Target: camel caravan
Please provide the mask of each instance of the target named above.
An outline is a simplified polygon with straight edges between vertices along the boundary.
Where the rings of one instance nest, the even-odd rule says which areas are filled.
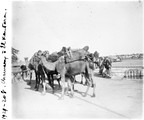
[[[74,50],[69,47],[70,48],[63,47],[61,51],[52,53],[53,54],[49,54],[49,51],[43,51],[39,50],[39,51],[35,53],[29,61],[27,66],[22,65],[21,68],[23,72],[21,73],[27,72],[27,68],[30,72],[30,79],[28,84],[30,85],[31,84],[32,76],[32,72],[30,71],[34,71],[35,75],[35,90],[38,91],[39,89],[40,84],[41,84],[43,89],[42,94],[46,93],[47,86],[46,84],[48,83],[52,90],[52,93],[56,92],[55,91],[54,83],[54,79],[58,80],[59,87],[63,88],[62,89],[60,100],[64,98],[65,90],[66,87],[65,84],[66,82],[70,91],[70,96],[73,97],[74,93],[74,85],[76,81],[75,75],[80,75],[85,78],[86,83],[87,87],[85,92],[82,96],[86,96],[91,86],[93,88],[93,92],[92,97],[96,97],[95,91],[96,87],[96,83],[94,80],[94,70],[99,67],[99,73],[102,75],[108,75],[111,68],[111,62],[108,58],[102,59],[99,56],[98,52],[91,53],[88,51],[90,47],[86,46],[81,49]],[[103,72],[104,68],[106,69],[106,72]],[[24,76],[22,73],[23,78],[24,80]]]

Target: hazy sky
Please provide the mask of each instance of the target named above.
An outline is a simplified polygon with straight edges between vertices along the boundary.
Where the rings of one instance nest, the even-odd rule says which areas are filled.
[[[143,43],[142,32],[143,34],[142,27],[142,3],[132,1],[126,2],[98,2],[96,1],[90,2],[87,1],[83,2],[34,2],[13,2],[12,9],[13,7],[12,31],[13,35],[12,42],[12,46],[21,51],[19,53],[19,58],[23,60],[23,57],[31,57],[36,51],[41,50],[49,50],[51,54],[51,52],[59,51],[63,46],[74,48],[82,48],[87,45],[90,47],[89,51],[91,52],[98,51],[100,54],[100,56],[105,55],[123,54],[143,52],[143,48],[142,43]]]

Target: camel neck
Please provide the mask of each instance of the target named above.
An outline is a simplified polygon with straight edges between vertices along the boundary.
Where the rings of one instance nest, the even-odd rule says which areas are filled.
[[[42,57],[41,60],[43,64],[47,63],[46,58],[44,57]]]

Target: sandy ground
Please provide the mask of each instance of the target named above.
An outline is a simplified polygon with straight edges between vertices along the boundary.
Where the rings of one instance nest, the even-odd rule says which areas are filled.
[[[141,118],[142,116],[142,102],[143,104],[142,98],[143,84],[142,79],[137,79],[133,80],[127,79],[118,79],[114,78],[110,79],[95,77],[94,79],[96,82],[96,97],[94,98],[91,97],[92,93],[92,89],[89,90],[88,96],[84,97],[83,98],[82,93],[86,91],[86,86],[84,86],[80,84],[75,84],[75,89],[74,98],[70,98],[67,94],[64,99],[65,100],[59,100],[60,94],[61,93],[60,89],[58,90],[53,94],[52,95],[51,90],[48,86],[48,89],[46,95],[41,95],[42,89],[40,85],[40,91],[35,91],[34,89],[34,85],[35,81],[33,80],[33,84],[30,86],[26,84],[29,80],[18,82],[14,82],[12,85],[12,107],[13,115],[12,113],[13,118],[35,118],[39,119],[44,118],[54,118],[58,119],[63,118]],[[82,76],[77,76],[77,81],[80,81],[81,77]],[[55,84],[57,84],[57,81],[55,81]],[[56,86],[56,89],[58,89],[58,86]]]

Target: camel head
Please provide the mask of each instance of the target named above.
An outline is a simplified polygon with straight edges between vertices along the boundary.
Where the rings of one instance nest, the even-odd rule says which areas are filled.
[[[42,53],[42,51],[40,50],[38,50],[37,54],[39,57]]]
[[[48,51],[44,51],[43,53],[42,51],[42,55],[41,53],[39,64],[43,65],[43,62],[48,60],[45,60],[48,58],[49,54],[49,52]]]
[[[40,51],[39,49],[38,52],[34,53],[33,57],[31,58],[40,58],[40,57],[42,53],[41,49]]]
[[[72,55],[71,48],[70,47],[66,48],[67,47],[62,47],[62,50],[57,54],[61,54],[59,55],[62,56],[64,55],[68,57],[68,58],[72,58],[73,56]]]
[[[49,50],[48,52],[47,50],[43,52],[42,55],[43,56],[44,56],[47,60],[49,56]]]
[[[70,47],[66,49],[66,54],[68,57],[69,58],[73,58],[72,52]]]

